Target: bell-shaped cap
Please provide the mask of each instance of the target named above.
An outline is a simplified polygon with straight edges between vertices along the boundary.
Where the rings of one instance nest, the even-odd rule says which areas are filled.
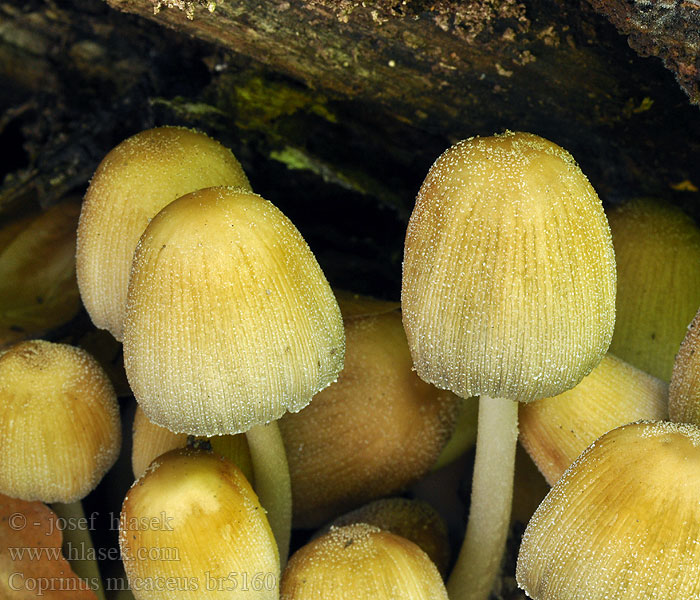
[[[234,186],[250,190],[249,182],[239,163],[230,150],[203,133],[179,127],[161,127],[140,132],[119,144],[100,163],[91,181],[83,203],[78,230],[77,259],[77,277],[82,301],[96,327],[109,330],[117,340],[121,340],[129,274],[134,251],[140,237],[151,219],[165,206],[182,195],[210,186]]]
[[[524,534],[518,558],[517,575],[518,584],[533,600],[581,600],[688,599],[700,597],[700,505],[697,498],[700,485],[700,429],[692,425],[663,422],[641,422],[613,430],[592,444],[561,477],[534,514]]]
[[[367,524],[356,524],[338,528],[331,528],[330,532],[304,546],[294,554],[283,574],[281,586],[281,600],[398,600],[447,600],[447,592],[438,570],[425,553],[415,544],[401,537]]]
[[[570,154],[558,146],[533,134],[508,132],[502,135],[464,140],[444,152],[430,170],[418,194],[406,235],[401,308],[415,366],[421,378],[464,397],[482,395],[524,401],[555,395],[574,386],[601,360],[610,342],[614,323],[615,263],[609,228],[598,196]]]
[[[649,199],[638,199],[611,210],[608,215],[618,267],[618,280],[615,329],[610,348],[611,352],[633,365],[665,381],[670,381],[675,356],[688,326],[700,305],[700,230],[691,218],[676,207]]]
[[[20,343],[0,354],[0,493],[25,500],[70,503],[81,499],[93,489],[116,460],[121,444],[121,432],[118,407],[114,390],[99,364],[83,350],[70,346],[37,340]]]
[[[700,426],[700,309],[688,328],[675,360],[669,390],[669,412],[671,420],[675,422],[690,423]]]
[[[134,394],[150,420],[173,431],[205,436],[240,433],[278,418],[287,411],[298,411],[309,403],[314,394],[335,380],[344,362],[344,331],[337,302],[315,258],[297,229],[274,205],[254,194],[230,188],[209,188],[186,195],[167,206],[151,221],[136,250],[130,281],[124,335],[125,369]]]
[[[592,443],[601,436],[616,427],[641,420],[664,420],[668,418],[668,387],[666,383],[636,368],[622,360],[608,353],[597,367],[575,387],[555,397],[542,399],[520,406],[519,415],[520,441],[550,485],[554,484],[575,459]]]
[[[255,493],[239,469],[228,460],[215,454],[196,450],[184,449],[172,451],[158,458],[130,489],[123,503],[120,519],[119,543],[126,573],[136,600],[205,600],[219,598],[248,598],[258,600],[278,600],[280,570],[278,550],[265,513]],[[158,581],[175,583],[172,587],[148,585]]]
[[[344,512],[377,498],[401,491],[430,469],[453,430],[459,401],[458,396],[425,383],[414,372],[400,314],[396,310],[363,317],[348,318],[345,322],[346,344],[345,366],[337,381],[315,396],[313,402],[302,411],[285,415],[279,423],[286,450],[292,484],[294,522],[297,527],[314,527]]]

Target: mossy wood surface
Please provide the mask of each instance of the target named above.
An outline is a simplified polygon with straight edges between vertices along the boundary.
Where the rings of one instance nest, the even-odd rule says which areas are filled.
[[[488,134],[508,128],[538,133],[571,150],[607,205],[640,195],[654,195],[683,206],[697,217],[700,138],[700,114],[658,58],[640,58],[615,28],[586,2],[493,0],[454,4],[447,1],[358,3],[326,0],[283,2],[177,2],[156,12],[152,0],[31,0],[22,3],[0,2],[0,141],[7,159],[0,164],[0,214],[14,214],[33,204],[50,205],[68,193],[82,194],[97,163],[112,146],[140,129],[161,124],[184,124],[203,129],[231,147],[243,163],[255,190],[277,203],[303,231],[334,284],[390,297],[398,294],[403,234],[416,192],[431,163],[452,141],[475,134]]]

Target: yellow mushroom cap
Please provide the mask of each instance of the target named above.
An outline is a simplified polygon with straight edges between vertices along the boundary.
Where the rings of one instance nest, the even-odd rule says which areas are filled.
[[[264,511],[250,485],[237,467],[225,458],[202,451],[183,449],[172,451],[158,458],[149,468],[144,476],[135,482],[124,500],[120,521],[119,541],[125,569],[134,597],[138,600],[199,600],[219,598],[254,598],[260,600],[278,600],[280,570],[278,550]]]
[[[298,413],[285,415],[279,423],[286,450],[292,484],[294,524],[299,527],[312,527],[371,500],[400,491],[418,479],[430,469],[450,435],[456,418],[459,399],[452,393],[439,390],[423,381],[414,373],[400,314],[395,310],[366,317],[349,318],[345,322],[346,346],[345,366],[337,381],[316,395],[310,405]]]
[[[691,599],[700,597],[700,506],[697,499],[700,486],[700,429],[692,425],[657,422],[642,422],[615,429],[598,440],[583,453],[554,486],[533,516],[524,534],[517,564],[517,582],[533,600],[580,600]]]
[[[165,206],[180,196],[205,187],[227,185],[250,190],[249,182],[239,163],[230,150],[203,133],[179,127],[162,127],[141,132],[124,141],[108,153],[96,170],[84,199],[78,230],[77,259],[77,275],[82,301],[96,326],[108,330],[121,342],[130,266],[137,242],[151,219]]]
[[[294,554],[284,572],[281,585],[281,600],[397,600],[447,600],[447,594],[442,579],[435,566],[423,551],[413,543],[396,535],[367,524],[356,524],[338,528],[332,528],[329,533],[309,543]]]
[[[335,519],[330,525],[322,530],[319,534],[325,534],[333,527],[340,527],[360,523],[374,526],[402,537],[414,543],[426,553],[442,575],[446,574],[450,560],[450,546],[446,524],[438,512],[428,502],[394,497],[374,501]]]
[[[700,426],[700,352],[698,346],[700,339],[700,309],[689,326],[675,360],[669,390],[669,411],[671,420],[675,422],[690,423]]]
[[[575,387],[553,398],[542,399],[520,406],[519,415],[520,440],[550,485],[554,484],[575,459],[592,443],[601,436],[616,427],[641,420],[663,420],[668,418],[668,386],[662,381],[636,368],[622,360],[608,353],[597,367]]]
[[[598,196],[569,153],[553,143],[531,134],[508,132],[502,135],[464,140],[444,152],[430,170],[418,194],[406,235],[401,308],[415,366],[421,378],[464,397],[481,394],[524,401],[555,395],[575,385],[600,361],[610,342],[614,323],[615,263],[609,228]]]
[[[320,267],[297,229],[275,206],[255,194],[229,188],[209,188],[186,195],[167,206],[151,221],[136,250],[130,281],[124,335],[125,368],[133,392],[150,420],[173,431],[207,436],[238,433],[279,418],[286,410],[297,411],[308,404],[315,393],[335,380],[343,365],[344,333],[338,305]]]
[[[141,477],[154,459],[171,450],[185,448],[188,443],[188,434],[175,434],[167,429],[151,422],[146,416],[140,406],[137,406],[134,418],[132,434],[132,468],[135,478]],[[252,459],[245,435],[244,434],[217,436],[207,439],[213,451],[230,460],[241,470],[248,481],[254,486]]]
[[[637,367],[668,382],[671,377],[674,359],[687,327],[700,305],[700,231],[691,218],[675,207],[648,199],[640,199],[628,203],[609,212],[608,216],[612,233],[618,269],[617,320],[610,348],[611,352]]]
[[[19,343],[0,354],[0,493],[25,500],[70,503],[81,499],[91,491],[116,460],[121,442],[119,411],[114,390],[102,369],[90,355],[78,348],[38,340]]]
[[[72,319],[80,309],[80,299],[75,277],[75,253],[76,233],[80,204],[74,199],[65,199],[42,213],[10,223],[0,229],[0,348],[20,340],[33,338]]]

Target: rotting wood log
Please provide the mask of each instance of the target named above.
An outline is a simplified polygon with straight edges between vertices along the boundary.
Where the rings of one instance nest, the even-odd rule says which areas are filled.
[[[589,0],[592,6],[600,13],[606,16],[620,32],[629,36],[629,45],[642,56],[659,56],[663,61],[665,66],[674,73],[679,84],[688,95],[692,103],[700,105],[700,0]]]
[[[0,78],[9,85],[0,86],[0,139],[5,147],[17,145],[13,160],[1,167],[0,213],[32,200],[47,206],[68,192],[82,193],[95,165],[111,146],[142,128],[169,123],[200,127],[232,147],[245,165],[256,189],[285,209],[326,258],[325,264],[346,286],[361,272],[368,292],[399,289],[401,240],[416,191],[431,162],[452,140],[509,128],[534,131],[572,151],[607,204],[638,195],[658,195],[698,213],[700,116],[658,59],[638,57],[614,28],[587,3],[557,0],[383,1],[367,4],[338,0],[217,1],[215,10],[182,0],[182,10],[162,5],[157,15],[152,0],[29,0],[20,6],[0,1]]]

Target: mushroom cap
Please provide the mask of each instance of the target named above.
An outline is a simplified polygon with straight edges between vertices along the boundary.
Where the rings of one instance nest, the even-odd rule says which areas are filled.
[[[577,457],[592,443],[601,436],[616,427],[641,420],[663,420],[668,418],[668,386],[662,381],[636,368],[622,360],[608,353],[597,367],[575,387],[553,398],[542,399],[520,406],[519,415],[520,441],[549,483],[553,485]]]
[[[280,570],[278,550],[264,510],[247,480],[235,465],[221,456],[199,450],[181,449],[166,453],[153,462],[143,477],[135,482],[125,498],[121,512],[119,540],[126,573],[137,600],[171,599],[186,600],[242,597],[263,600],[277,600]],[[149,589],[148,582],[160,581],[179,581],[177,589]],[[248,592],[244,590],[243,577],[247,577]]]
[[[689,327],[681,345],[675,360],[669,390],[669,412],[671,420],[675,422],[691,423],[700,426],[700,354],[698,346],[700,339],[700,310],[699,310]]]
[[[327,533],[331,527],[340,527],[360,523],[374,526],[402,537],[414,543],[426,553],[442,575],[446,575],[450,561],[450,545],[446,523],[438,512],[426,501],[394,497],[376,500],[337,518],[330,524],[319,531],[318,536]]]
[[[394,534],[366,524],[356,524],[338,528],[334,527],[326,534],[309,543],[294,554],[283,574],[281,585],[281,600],[381,600],[447,600],[447,592],[438,570],[428,557],[416,544]]]
[[[316,395],[310,405],[298,413],[285,415],[279,423],[286,450],[292,485],[294,524],[298,527],[312,527],[371,500],[403,490],[430,469],[453,430],[459,399],[452,393],[437,389],[421,380],[414,372],[400,314],[395,310],[366,317],[349,318],[345,320],[346,350],[345,365],[337,381]]]
[[[208,188],[183,196],[163,209],[151,222],[137,246],[130,280],[124,334],[125,369],[134,394],[150,420],[174,432],[208,436],[239,433],[276,419],[289,410],[298,411],[309,403],[314,394],[335,380],[344,362],[344,332],[338,305],[320,267],[297,229],[275,206],[253,193],[227,188]]]
[[[692,425],[663,422],[640,422],[613,430],[592,444],[561,477],[534,514],[524,534],[517,564],[517,582],[533,600],[619,600],[650,598],[660,599],[681,598],[689,600],[700,598],[700,505],[697,498],[700,485],[700,429]]]
[[[616,308],[616,324],[610,351],[631,364],[667,382],[670,380],[675,356],[688,326],[700,305],[700,230],[691,218],[676,207],[650,199],[638,199],[611,210],[608,215],[613,238],[618,270],[618,282]]]
[[[81,499],[91,491],[116,460],[121,442],[119,411],[115,392],[99,364],[83,350],[71,346],[37,340],[19,343],[0,354],[0,493],[25,500],[70,503]]]
[[[108,153],[96,170],[84,199],[78,228],[77,251],[77,278],[82,300],[93,322],[97,327],[109,330],[121,342],[129,274],[133,254],[139,239],[151,219],[165,206],[180,196],[205,187],[227,185],[250,190],[250,184],[238,161],[229,149],[203,133],[180,127],[161,127],[141,132],[125,140]]]
[[[20,340],[33,338],[72,319],[80,309],[80,299],[75,277],[75,255],[76,233],[80,204],[76,199],[70,198],[59,202],[42,213],[11,222],[0,229],[0,348]]]
[[[501,135],[463,140],[443,153],[431,168],[419,192],[407,230],[403,271],[402,312],[413,359],[420,378],[464,397],[480,395],[526,401],[555,395],[576,385],[600,360],[609,346],[614,323],[615,263],[610,232],[599,198],[569,153],[560,147],[533,134],[507,132]]]

